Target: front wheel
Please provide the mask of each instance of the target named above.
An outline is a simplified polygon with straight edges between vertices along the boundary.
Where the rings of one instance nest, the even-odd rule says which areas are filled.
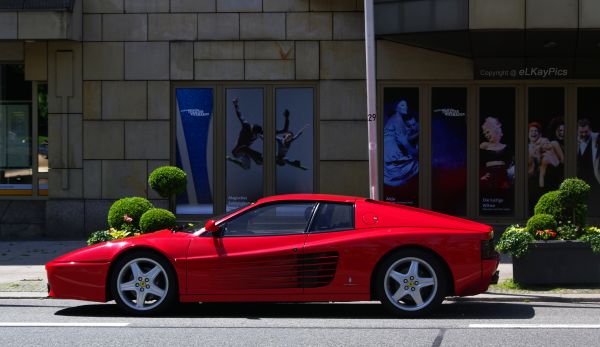
[[[379,267],[376,278],[376,293],[379,299],[386,308],[394,314],[405,317],[415,317],[424,315],[430,312],[440,305],[444,298],[447,285],[447,278],[444,268],[438,259],[428,253],[417,250],[402,250],[390,257]]]
[[[152,253],[151,252],[135,252],[125,256],[116,263],[110,283],[112,291],[113,297],[120,308],[129,313],[140,315],[152,315],[161,313],[171,308],[176,300],[177,290],[177,280],[170,265],[167,260]]]

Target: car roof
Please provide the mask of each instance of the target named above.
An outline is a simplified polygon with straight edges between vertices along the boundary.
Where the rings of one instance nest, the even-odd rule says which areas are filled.
[[[366,199],[362,197],[344,196],[339,195],[319,194],[286,194],[282,195],[277,195],[263,198],[257,201],[257,203],[263,203],[280,201],[307,200],[325,201],[340,202],[353,203],[358,200],[362,200]]]

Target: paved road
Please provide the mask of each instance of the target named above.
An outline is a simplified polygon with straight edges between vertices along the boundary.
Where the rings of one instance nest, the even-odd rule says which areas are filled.
[[[396,319],[385,314],[380,305],[371,303],[301,304],[193,304],[183,305],[171,315],[155,318],[125,317],[114,305],[50,299],[25,300],[0,299],[0,346],[63,346],[67,345],[104,346],[127,345],[156,346],[198,345],[207,346],[451,346],[597,346],[600,339],[600,303],[446,302],[437,313],[427,319]]]

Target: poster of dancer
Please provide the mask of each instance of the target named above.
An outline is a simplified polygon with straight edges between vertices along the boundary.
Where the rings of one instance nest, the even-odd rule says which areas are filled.
[[[386,201],[414,206],[418,206],[419,174],[419,137],[420,133],[419,116],[419,88],[384,88],[383,149],[383,199]]]
[[[275,140],[276,188],[277,194],[302,193],[313,193],[314,167],[313,148],[314,138],[313,122],[314,116],[314,88],[275,88],[275,106],[276,127]]]
[[[263,167],[264,139],[263,126],[264,104],[264,92],[262,88],[227,88],[226,93],[226,192],[227,196],[226,205],[226,212],[250,204],[263,196]]]

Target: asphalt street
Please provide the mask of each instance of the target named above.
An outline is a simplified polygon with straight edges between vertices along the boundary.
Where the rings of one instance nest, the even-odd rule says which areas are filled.
[[[147,318],[132,317],[122,314],[114,304],[102,304],[78,301],[43,299],[0,299],[0,346],[82,346],[113,346],[117,345],[166,346],[192,345],[205,346],[444,346],[596,346],[600,340],[600,303],[544,302],[508,302],[446,301],[435,314],[425,319],[399,319],[387,315],[379,304],[371,303],[288,304],[185,304],[166,316]]]

